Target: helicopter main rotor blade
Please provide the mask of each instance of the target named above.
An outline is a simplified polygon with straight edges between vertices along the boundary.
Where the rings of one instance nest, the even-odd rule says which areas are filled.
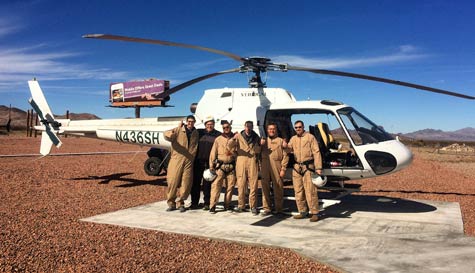
[[[186,44],[167,41],[152,39],[148,39],[131,37],[115,35],[105,34],[88,34],[81,36],[84,38],[105,39],[110,40],[114,40],[131,42],[135,42],[171,46],[189,48],[199,50],[211,52],[217,54],[226,56],[242,63],[243,58],[235,54],[228,52],[220,50],[199,46]]]
[[[316,69],[294,66],[288,65],[287,68],[288,70],[305,71],[320,74],[334,75],[339,76],[355,78],[368,80],[381,82],[403,86],[423,90],[443,94],[462,98],[475,100],[475,97],[463,94],[453,92],[421,85],[405,82],[383,78],[353,73],[337,71],[320,69]]]
[[[199,77],[185,82],[167,90],[161,95],[164,97],[168,96],[174,93],[191,85],[210,78],[213,77],[224,74],[231,73],[240,72],[240,68],[236,68],[234,69],[226,70],[213,73],[202,76]]]

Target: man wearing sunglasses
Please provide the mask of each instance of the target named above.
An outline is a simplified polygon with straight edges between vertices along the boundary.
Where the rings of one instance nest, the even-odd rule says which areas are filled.
[[[249,194],[249,204],[253,215],[258,215],[257,206],[257,198],[256,198],[258,187],[258,155],[261,150],[259,137],[253,130],[253,121],[246,121],[244,125],[244,130],[239,133],[236,132],[230,145],[230,148],[237,148],[236,173],[238,189],[238,207],[236,212],[241,212],[245,210],[246,200],[246,194],[248,185],[250,189]]]
[[[312,173],[322,174],[322,161],[321,156],[316,138],[312,134],[305,132],[303,121],[299,120],[294,123],[294,126],[296,133],[290,140],[287,147],[293,152],[295,160],[292,177],[296,202],[299,214],[294,216],[294,219],[303,219],[308,216],[309,209],[311,216],[310,221],[314,222],[318,221],[318,202],[317,187],[312,183],[311,178]]]
[[[188,197],[190,193],[192,182],[192,170],[193,162],[197,152],[199,134],[194,126],[195,122],[195,118],[192,114],[186,117],[186,124],[185,126],[181,120],[179,126],[164,133],[164,137],[166,140],[171,142],[171,157],[168,165],[167,178],[167,199],[168,207],[167,211],[173,211],[178,207],[181,212],[185,212],[184,202]],[[178,200],[176,200],[178,188],[180,188],[179,193]]]
[[[234,135],[231,130],[231,126],[229,122],[223,119],[222,124],[223,133],[216,138],[212,147],[209,160],[210,170],[215,171],[217,176],[211,186],[210,213],[216,213],[216,204],[218,203],[220,194],[223,186],[223,182],[225,182],[226,190],[224,204],[224,209],[227,210],[232,211],[231,203],[233,190],[236,182],[235,163],[237,154],[236,152],[236,148],[229,148],[229,143],[231,142]]]

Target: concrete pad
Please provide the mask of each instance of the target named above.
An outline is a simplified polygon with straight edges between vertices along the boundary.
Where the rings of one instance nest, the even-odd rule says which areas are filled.
[[[323,200],[322,220],[313,224],[307,220],[296,220],[290,217],[262,216],[253,216],[250,212],[244,213],[227,212],[219,210],[214,215],[202,210],[165,212],[167,205],[164,201],[82,219],[86,221],[192,235],[252,244],[275,246],[289,248],[310,258],[332,265],[345,271],[354,272],[471,272],[475,266],[475,238],[463,236],[463,226],[459,203],[413,200],[371,196],[356,195],[344,197],[341,202],[333,200]],[[294,201],[287,200],[285,205],[293,210]]]

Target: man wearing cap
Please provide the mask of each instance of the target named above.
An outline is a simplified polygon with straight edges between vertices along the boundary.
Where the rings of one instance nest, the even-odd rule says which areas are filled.
[[[267,137],[261,141],[262,152],[261,153],[262,158],[261,173],[262,177],[261,181],[262,189],[262,196],[263,210],[262,215],[266,216],[271,213],[271,206],[272,202],[270,198],[270,183],[272,180],[274,196],[274,206],[276,214],[281,214],[283,207],[283,178],[285,174],[289,160],[287,152],[287,144],[285,140],[277,136],[277,126],[274,122],[267,125]]]
[[[198,143],[198,133],[194,126],[196,120],[192,114],[186,117],[186,123],[185,127],[181,120],[179,126],[164,133],[164,137],[166,140],[171,142],[171,157],[168,165],[167,178],[167,199],[168,207],[167,211],[173,211],[178,207],[181,212],[185,212],[184,202],[187,199],[191,189],[192,179],[192,167],[194,159],[196,155]],[[179,187],[179,198],[177,201],[177,193]]]
[[[296,133],[290,140],[287,147],[292,151],[295,159],[295,163],[293,169],[292,179],[295,193],[295,198],[299,214],[294,216],[294,219],[304,219],[308,214],[308,209],[310,209],[311,216],[310,221],[314,222],[318,221],[318,202],[317,187],[312,183],[311,178],[312,173],[322,174],[322,161],[321,156],[316,138],[311,134],[304,131],[304,122],[299,120],[294,123],[294,126]]]
[[[204,170],[210,167],[209,163],[210,153],[215,140],[221,133],[215,129],[215,122],[213,116],[207,116],[204,121],[205,129],[198,129],[199,137],[197,154],[194,162],[193,169],[193,184],[191,190],[191,204],[190,209],[198,209],[199,202],[201,189],[201,187],[203,192],[204,198],[204,209],[208,211],[210,204],[211,182],[207,181],[203,179],[203,174]]]
[[[232,142],[233,134],[231,131],[231,124],[227,121],[222,121],[223,133],[217,137],[212,147],[209,160],[210,169],[218,175],[212,184],[210,206],[210,213],[216,213],[216,204],[218,203],[220,194],[223,186],[223,181],[225,182],[226,190],[224,205],[225,210],[229,210],[232,211],[231,201],[232,199],[232,195],[236,180],[235,171],[235,162],[237,154],[235,148],[229,148],[229,142]]]
[[[244,125],[245,129],[240,133],[236,132],[233,138],[233,141],[229,142],[229,146],[231,149],[236,148],[237,152],[236,169],[236,173],[238,189],[238,205],[237,212],[241,212],[245,210],[246,200],[246,195],[248,184],[250,189],[249,196],[249,204],[253,215],[258,215],[257,206],[257,200],[256,196],[258,188],[258,155],[261,150],[259,137],[253,130],[253,121],[246,121]]]

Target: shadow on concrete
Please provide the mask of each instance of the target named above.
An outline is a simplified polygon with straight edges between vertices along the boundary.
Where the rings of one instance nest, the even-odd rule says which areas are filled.
[[[108,184],[112,181],[126,182],[127,184],[118,185],[115,187],[121,187],[125,188],[132,187],[147,185],[163,186],[167,186],[166,179],[165,177],[160,177],[155,180],[149,181],[145,180],[141,180],[130,178],[124,177],[134,173],[118,173],[109,175],[101,176],[91,176],[69,179],[72,180],[102,180],[97,184]]]
[[[281,214],[277,215],[271,215],[264,218],[250,225],[257,226],[268,227],[278,223],[292,217],[291,215]]]
[[[343,198],[340,203],[327,207],[322,213],[322,219],[330,217],[340,218],[348,217],[353,213],[358,211],[386,213],[423,213],[437,210],[437,208],[431,205],[411,200],[390,197],[362,195],[351,195]]]

